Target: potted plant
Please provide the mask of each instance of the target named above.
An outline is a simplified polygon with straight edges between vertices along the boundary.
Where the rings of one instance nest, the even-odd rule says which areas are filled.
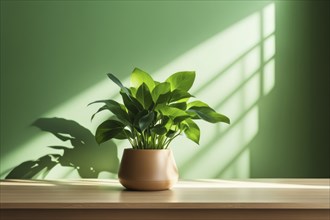
[[[141,69],[135,68],[132,73],[130,79],[131,87],[125,87],[120,80],[110,73],[106,74],[112,81],[120,87],[120,94],[122,98],[123,104],[111,99],[95,101],[89,104],[100,103],[104,104],[91,118],[101,111],[108,110],[113,113],[113,117],[103,122],[97,127],[95,137],[97,142],[100,144],[112,139],[126,139],[131,143],[132,149],[125,149],[123,155],[118,174],[119,180],[123,186],[129,189],[140,190],[160,190],[169,189],[178,179],[178,174],[176,165],[169,147],[171,142],[177,137],[182,134],[199,145],[200,135],[200,130],[198,126],[194,121],[200,119],[213,123],[223,122],[230,124],[229,118],[224,115],[218,113],[207,104],[199,100],[189,101],[194,96],[188,92],[195,80],[195,71],[186,71],[174,73],[163,82],[156,81],[147,73]]]

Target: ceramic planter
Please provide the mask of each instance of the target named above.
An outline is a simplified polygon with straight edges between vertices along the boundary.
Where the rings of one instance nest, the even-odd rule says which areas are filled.
[[[176,164],[171,150],[166,149],[160,150],[147,150],[125,149],[122,158],[118,174],[119,180],[122,185],[128,189],[133,190],[166,190],[172,187],[174,183],[178,182],[178,172]]]

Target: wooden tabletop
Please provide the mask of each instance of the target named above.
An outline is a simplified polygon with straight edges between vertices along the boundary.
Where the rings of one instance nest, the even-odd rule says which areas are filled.
[[[330,205],[330,179],[260,179],[238,180],[220,180],[216,179],[202,180],[179,181],[172,190],[160,191],[127,191],[115,180],[83,179],[81,180],[56,180],[52,181],[36,180],[2,180],[0,183],[0,208],[3,209],[37,208],[42,209],[96,209],[185,209],[273,209],[329,209]]]

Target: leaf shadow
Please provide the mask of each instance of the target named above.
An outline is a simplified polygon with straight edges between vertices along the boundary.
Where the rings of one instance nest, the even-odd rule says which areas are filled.
[[[49,132],[59,139],[64,142],[70,142],[72,148],[65,146],[47,146],[50,148],[58,150],[62,152],[57,154],[47,154],[35,160],[26,161],[13,168],[5,178],[8,179],[31,179],[42,174],[44,178],[49,171],[57,165],[65,167],[71,167],[77,170],[78,173],[81,178],[98,178],[100,172],[104,171],[112,173],[118,173],[119,161],[117,154],[117,147],[113,141],[108,141],[100,145],[98,145],[93,134],[89,130],[73,120],[69,120],[62,118],[55,118],[40,118],[31,124],[43,131]]]

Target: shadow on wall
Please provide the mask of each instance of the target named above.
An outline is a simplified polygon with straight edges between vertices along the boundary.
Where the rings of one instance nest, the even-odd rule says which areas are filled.
[[[119,165],[119,160],[117,156],[117,147],[111,140],[99,146],[95,140],[94,135],[89,130],[72,120],[68,120],[61,118],[40,118],[33,123],[32,126],[36,126],[43,131],[49,132],[64,142],[69,141],[71,144],[72,148],[64,146],[47,146],[57,150],[63,150],[63,154],[48,154],[41,157],[36,160],[32,160],[26,161],[15,167],[6,177],[6,179],[20,179],[45,178],[50,171],[56,166],[71,167],[73,171],[77,171],[81,178],[97,178],[102,171],[113,173],[117,173]]]

